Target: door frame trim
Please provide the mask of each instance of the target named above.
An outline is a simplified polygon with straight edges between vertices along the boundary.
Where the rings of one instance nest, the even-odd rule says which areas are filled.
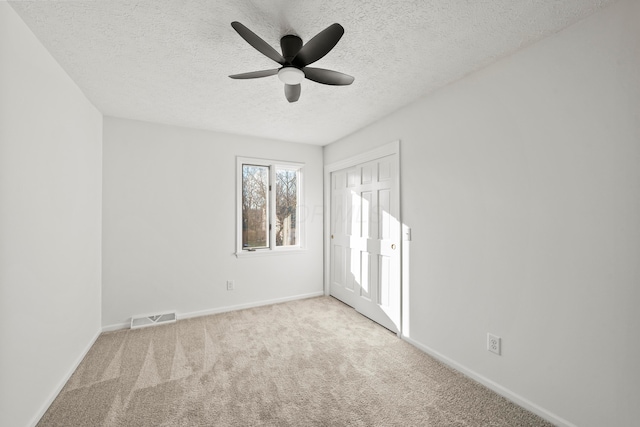
[[[402,216],[400,186],[401,177],[400,168],[400,140],[396,140],[379,147],[361,153],[356,155],[324,166],[324,281],[324,295],[329,297],[330,293],[331,255],[330,250],[331,210],[331,173],[336,171],[354,166],[388,156],[396,154],[396,165],[397,177],[395,185],[395,190],[398,206],[398,221],[400,229],[399,234],[401,242],[403,244]],[[403,245],[400,245],[400,296],[400,323],[398,329],[398,335],[401,336],[403,329],[403,315],[405,302],[403,296]]]

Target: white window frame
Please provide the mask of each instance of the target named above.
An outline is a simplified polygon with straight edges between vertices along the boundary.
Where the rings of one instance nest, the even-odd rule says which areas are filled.
[[[304,241],[305,237],[303,212],[304,202],[304,163],[272,160],[260,158],[241,157],[237,156],[236,162],[236,257],[247,257],[288,254],[305,251]],[[269,247],[247,249],[243,248],[242,241],[242,169],[245,164],[269,167],[269,182],[270,188],[268,204],[268,220],[271,226],[269,233]],[[298,170],[297,182],[296,231],[297,245],[285,246],[276,246],[276,239],[275,209],[276,203],[276,168],[283,169],[294,169]]]

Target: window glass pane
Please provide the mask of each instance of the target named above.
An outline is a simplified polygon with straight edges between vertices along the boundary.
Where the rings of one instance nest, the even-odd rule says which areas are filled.
[[[242,167],[242,243],[243,249],[265,247],[269,247],[268,205],[269,195],[269,167],[243,164]]]
[[[298,244],[297,227],[297,219],[298,205],[297,201],[298,195],[298,170],[290,168],[289,169],[276,167],[276,174],[276,235],[275,237],[277,246],[294,246]]]

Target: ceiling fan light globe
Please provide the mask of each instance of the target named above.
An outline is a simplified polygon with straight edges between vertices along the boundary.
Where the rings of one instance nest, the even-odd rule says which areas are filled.
[[[297,68],[293,67],[285,67],[280,69],[278,73],[278,78],[284,83],[290,85],[295,85],[300,84],[303,79],[304,79],[305,75],[303,71]]]

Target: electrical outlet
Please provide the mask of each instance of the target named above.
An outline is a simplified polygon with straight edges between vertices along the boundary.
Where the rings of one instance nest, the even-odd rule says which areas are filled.
[[[234,290],[234,282],[233,280],[229,280],[228,282],[227,280],[227,289],[228,291],[233,290]]]
[[[498,355],[501,355],[501,338],[495,335],[488,333],[487,336],[487,350],[494,353]]]

